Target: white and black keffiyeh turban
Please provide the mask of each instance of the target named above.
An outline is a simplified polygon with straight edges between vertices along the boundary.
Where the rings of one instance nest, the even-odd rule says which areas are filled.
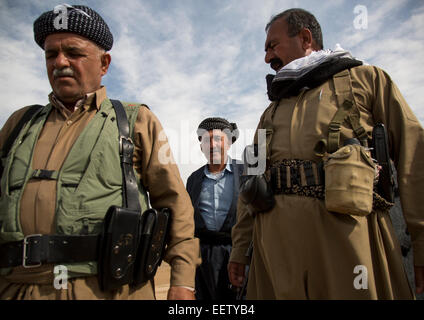
[[[215,130],[220,130],[226,132],[229,137],[229,140],[233,143],[236,141],[239,135],[239,131],[237,127],[236,123],[231,123],[225,119],[224,118],[214,117],[210,117],[212,118],[207,118],[202,121],[199,125],[197,131],[199,142],[202,138],[202,134],[206,131]]]
[[[87,6],[62,4],[55,7],[55,9],[44,13],[34,22],[34,39],[39,46],[44,49],[44,43],[47,36],[54,33],[67,32],[78,34],[92,41],[102,48],[108,51],[112,48],[113,42],[113,36],[103,18],[95,11]]]

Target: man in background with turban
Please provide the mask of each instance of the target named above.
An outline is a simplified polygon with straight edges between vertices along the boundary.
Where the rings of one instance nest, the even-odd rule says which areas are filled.
[[[216,117],[203,120],[198,127],[197,133],[201,149],[207,160],[207,164],[203,166],[191,174],[187,181],[187,190],[190,196],[194,208],[195,228],[195,234],[200,240],[202,263],[196,273],[196,299],[214,300],[218,299],[227,300],[235,298],[235,292],[231,289],[227,271],[228,260],[231,250],[231,228],[235,224],[237,203],[239,190],[239,180],[244,167],[228,156],[228,150],[238,137],[238,130],[235,123],[229,123],[226,119]]]

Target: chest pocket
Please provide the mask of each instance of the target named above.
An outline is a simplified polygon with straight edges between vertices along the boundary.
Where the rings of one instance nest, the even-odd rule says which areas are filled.
[[[67,234],[78,233],[83,226],[82,217],[96,224],[101,222],[109,206],[122,204],[122,178],[120,166],[119,147],[119,136],[114,112],[109,104],[102,105],[101,110],[96,114],[77,139],[67,157],[59,173],[57,191],[57,223],[59,231]]]

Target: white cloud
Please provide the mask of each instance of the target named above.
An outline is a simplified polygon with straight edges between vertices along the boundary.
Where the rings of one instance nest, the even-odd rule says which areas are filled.
[[[47,101],[46,92],[49,92],[49,86],[45,70],[42,52],[33,40],[32,31],[32,24],[29,24],[23,19],[16,18],[22,16],[19,7],[8,11],[4,3],[0,3],[0,19],[2,26],[0,29],[0,51],[2,55],[0,62],[0,95],[2,99],[2,112],[0,116],[0,122],[3,123],[12,112],[23,106],[38,103],[44,103]],[[20,36],[15,38],[10,37],[11,34]]]
[[[419,89],[424,81],[424,65],[422,57],[424,50],[424,35],[421,31],[424,27],[424,6],[417,8],[411,12],[411,16],[402,19],[393,15],[394,13],[409,9],[407,5],[403,2],[395,1],[388,1],[381,4],[375,4],[368,10],[369,20],[368,24],[369,29],[355,32],[350,29],[344,31],[343,34],[347,35],[349,32],[353,32],[350,36],[346,36],[347,41],[354,55],[363,60],[369,63],[380,67],[387,71],[397,85],[407,101],[420,120],[424,123],[424,108],[422,105],[423,100]]]
[[[405,6],[403,2],[395,0],[389,0],[382,2],[375,2],[370,5],[363,6],[367,9],[368,28],[366,30],[360,29],[359,32],[355,28],[353,23],[354,19],[352,19],[352,23],[348,23],[346,30],[342,33],[344,34],[343,39],[344,42],[349,44],[350,47],[354,47],[361,44],[361,43],[370,39],[376,40],[383,30],[387,28],[387,21],[390,16],[393,16],[393,13],[398,11],[401,7]],[[356,14],[351,17],[355,18]]]

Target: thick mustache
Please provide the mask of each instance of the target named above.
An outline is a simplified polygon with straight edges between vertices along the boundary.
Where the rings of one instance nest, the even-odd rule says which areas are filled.
[[[67,68],[59,69],[55,69],[53,70],[53,74],[54,78],[63,77],[73,77],[74,75],[74,71],[69,67],[65,67]]]
[[[271,60],[270,63],[271,68],[275,70],[279,69],[283,64],[282,60],[278,58],[275,58]]]

